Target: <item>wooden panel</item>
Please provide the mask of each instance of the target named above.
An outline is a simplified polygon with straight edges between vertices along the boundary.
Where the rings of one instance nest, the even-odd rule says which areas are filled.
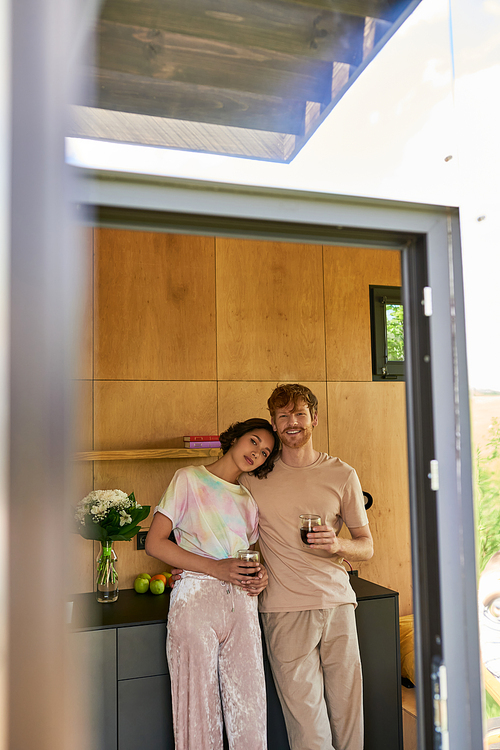
[[[218,376],[220,380],[264,380],[313,381],[325,379],[325,362],[322,252],[321,246],[247,240],[218,238],[216,243],[217,255],[217,304]]]
[[[271,420],[267,406],[267,400],[276,386],[276,381],[273,382],[219,382],[218,388],[219,390],[218,407],[220,431],[225,430],[233,421],[242,421],[254,417],[259,417]],[[314,446],[318,451],[328,452],[328,443],[326,383],[310,382],[301,381],[312,390],[319,400],[319,422],[314,433]]]
[[[91,541],[85,540],[75,533],[70,536],[70,544],[71,576],[68,590],[73,593],[93,591],[93,545]],[[74,385],[76,401],[76,414],[74,436],[75,446],[83,450],[91,450],[93,446],[93,381],[75,381]],[[72,466],[72,477],[70,495],[71,507],[75,507],[77,502],[88,494],[93,488],[93,463],[89,462],[85,464],[75,462]]]
[[[154,510],[177,469],[192,463],[196,465],[214,459],[195,459],[192,461],[151,461],[129,462],[102,462],[96,464],[95,475],[95,489],[120,489],[129,494],[133,491],[137,501],[142,505],[151,505],[151,514],[142,522],[141,527],[148,528],[152,519]],[[128,543],[124,543],[127,548]]]
[[[136,75],[218,88],[250,92],[293,99],[301,99],[329,103],[331,94],[332,62],[313,60],[289,54],[290,50],[280,52],[258,48],[241,47],[229,42],[219,42],[161,31],[157,27],[149,28],[102,21],[98,25],[97,52],[100,68]],[[359,58],[362,59],[362,38]]]
[[[100,229],[96,233],[95,378],[179,380],[215,379],[215,300],[214,241],[210,238],[154,233]]]
[[[146,529],[150,526],[155,508],[177,469],[190,465],[207,465],[214,462],[215,458],[194,458],[190,460],[101,462],[95,464],[95,489],[121,489],[129,494],[133,490],[139,504],[152,506],[150,514],[140,525]],[[136,540],[115,543],[115,549],[118,559],[117,567],[120,588],[132,588],[135,578],[139,573],[146,572],[152,575],[166,570],[170,566],[147,555],[144,550],[136,550]]]
[[[70,563],[70,579],[68,583],[68,590],[71,594],[86,593],[94,590],[94,561],[97,554],[97,550],[94,555],[94,543],[90,540],[83,539],[78,533],[72,533],[70,539],[69,553]],[[91,491],[92,487],[82,495],[82,498]]]
[[[96,448],[127,449],[182,446],[184,434],[217,434],[217,391],[215,382],[141,382],[119,381],[115,382],[95,382],[96,402],[95,432]],[[214,462],[214,458],[196,458],[183,460],[98,461],[94,463],[94,489],[109,489],[118,488],[128,493],[134,491],[139,502],[144,505],[151,505],[153,510],[177,469],[184,465]],[[141,572],[158,573],[165,569],[165,564],[147,556],[145,552],[136,550],[136,542],[116,543],[120,588],[131,588],[136,575]],[[141,525],[147,529],[152,519],[152,513]]]
[[[101,11],[101,18],[107,21],[144,27],[221,42],[229,41],[233,44],[299,55],[318,60],[336,60],[353,64],[361,63],[360,50],[362,43],[364,19],[353,15],[370,15],[361,12],[361,2],[352,3],[357,9],[351,13],[350,4],[344,0],[342,8],[337,9],[337,4],[327,0],[329,6],[322,5],[322,12],[318,12],[318,7],[307,7],[308,3],[301,4],[268,0],[264,3],[257,3],[252,0],[219,0],[212,2],[205,0],[172,0],[167,4],[161,0],[106,0]],[[373,1],[364,5],[375,11],[384,3]]]
[[[400,254],[395,251],[342,247],[324,247],[325,287],[326,354],[327,362],[327,375],[329,381],[372,381],[369,285],[397,286],[401,284],[400,269]]]
[[[101,69],[92,71],[91,80],[84,95],[88,98],[78,103],[105,109],[192,121],[302,135],[305,131],[305,101],[260,95],[247,92],[234,91],[162,80]]]
[[[70,535],[70,580],[68,584],[68,590],[72,593],[81,593],[93,590],[94,564],[93,543],[75,533]],[[74,385],[76,401],[76,414],[74,436],[75,446],[83,450],[90,450],[93,446],[93,381],[75,381]],[[85,464],[76,462],[72,465],[71,500],[71,508],[75,507],[77,502],[88,494],[93,488],[93,463],[89,462]]]
[[[93,235],[94,229],[86,227],[79,227],[79,240],[83,247],[84,265],[84,270],[81,287],[82,287],[83,304],[82,304],[78,342],[74,366],[75,366],[74,377],[80,379],[91,379],[93,375]]]
[[[376,552],[371,561],[355,564],[363,578],[400,592],[400,615],[412,613],[412,597],[407,450],[405,401],[405,384],[401,382],[371,382],[367,383],[328,383],[328,402],[330,446],[332,454],[338,456],[356,469],[364,490],[372,494],[374,503],[368,514]]]
[[[217,434],[217,390],[215,382],[205,381],[165,381],[96,381],[95,386],[95,450],[127,450],[153,448],[183,447],[183,436],[189,434]]]
[[[78,451],[89,451],[93,449],[93,380],[76,380],[72,382],[75,402],[74,448]]]

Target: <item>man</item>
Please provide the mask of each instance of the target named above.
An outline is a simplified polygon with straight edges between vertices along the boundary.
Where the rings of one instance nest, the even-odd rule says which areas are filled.
[[[342,560],[357,561],[370,559],[373,554],[373,543],[368,524],[361,487],[354,469],[343,462],[313,448],[313,431],[318,422],[318,401],[308,387],[297,384],[276,387],[268,401],[272,424],[282,443],[282,450],[272,472],[263,480],[245,474],[239,481],[249,488],[259,507],[260,547],[269,576],[269,584],[261,595],[259,604],[271,667],[284,714],[291,750],[363,750],[362,688],[360,660],[354,614],[355,598]],[[323,523],[308,534],[308,547],[302,543],[299,532],[299,515],[318,514]],[[337,536],[344,522],[350,532],[351,540]]]

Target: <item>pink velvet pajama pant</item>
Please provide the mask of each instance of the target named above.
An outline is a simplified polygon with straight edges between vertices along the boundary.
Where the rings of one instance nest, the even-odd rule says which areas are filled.
[[[257,609],[257,597],[250,597],[240,588],[206,576],[184,573],[184,577],[176,583],[171,595],[168,619],[167,656],[171,680],[174,731],[176,750],[222,750],[223,715],[230,750],[267,750],[265,681],[263,668],[261,638]]]

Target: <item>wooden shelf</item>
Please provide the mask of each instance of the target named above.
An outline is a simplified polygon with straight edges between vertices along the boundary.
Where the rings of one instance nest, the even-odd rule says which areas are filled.
[[[128,460],[147,459],[151,460],[156,459],[170,459],[200,457],[220,457],[220,448],[204,449],[166,448],[164,449],[121,450],[113,451],[94,451],[80,452],[75,454],[75,461],[103,461]]]

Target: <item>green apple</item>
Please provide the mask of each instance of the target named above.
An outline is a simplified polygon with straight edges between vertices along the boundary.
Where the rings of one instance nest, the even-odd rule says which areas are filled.
[[[134,588],[137,593],[142,594],[146,593],[149,589],[149,580],[142,576],[140,576],[135,579],[134,584]]]
[[[149,580],[151,579],[151,575],[147,573],[146,573],[139,574],[138,578],[143,578]]]
[[[157,580],[152,581],[150,584],[150,589],[153,594],[158,595],[163,594],[165,590],[165,585],[162,580],[157,579]]]

